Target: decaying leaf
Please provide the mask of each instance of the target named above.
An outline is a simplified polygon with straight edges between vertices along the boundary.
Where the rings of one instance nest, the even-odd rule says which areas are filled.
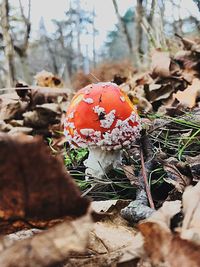
[[[87,249],[88,251],[82,255],[72,257],[70,260],[70,264],[65,266],[96,266],[100,267],[107,266],[122,266],[130,264],[130,266],[136,267],[139,258],[143,252],[142,246],[143,242],[141,236],[136,236],[136,232],[133,227],[129,225],[129,223],[120,216],[120,209],[127,205],[127,201],[119,200],[112,200],[108,201],[104,201],[96,202],[92,203],[92,209],[97,212],[103,212],[107,214],[100,221],[96,222],[93,229],[90,234],[90,240]]]
[[[167,178],[164,178],[165,181],[170,184],[174,185],[177,191],[182,193],[184,190],[186,186],[190,185],[192,180],[191,176],[188,176],[183,173],[179,161],[172,157],[169,158],[163,161],[162,162],[163,167],[166,172],[167,176]]]
[[[152,264],[158,266],[175,267],[184,266],[182,267],[193,266],[195,267],[200,266],[200,256],[199,254],[200,244],[200,183],[199,181],[196,186],[188,186],[183,194],[182,204],[184,216],[182,228],[177,229],[179,233],[173,233],[170,229],[170,221],[173,216],[181,211],[181,201],[177,201],[165,202],[160,209],[152,214],[152,216],[138,226],[140,231],[144,238],[144,248]]]
[[[14,137],[10,137],[2,133],[0,137],[0,216],[3,220],[14,218],[19,218],[28,219],[32,218],[43,219],[58,218],[65,215],[74,216],[79,216],[85,213],[89,204],[89,200],[81,198],[80,193],[73,180],[67,173],[61,159],[53,156],[40,138],[33,138],[22,135]]]
[[[60,77],[54,75],[53,73],[45,71],[45,70],[42,71],[36,74],[34,78],[35,78],[36,84],[38,86],[47,87],[60,88],[64,87],[64,84]]]
[[[174,98],[178,100],[184,107],[192,108],[196,105],[196,101],[200,94],[200,80],[196,78],[194,78],[192,84],[187,87],[184,91],[178,91],[175,95],[174,93]]]
[[[191,170],[191,172],[194,178],[192,179],[195,181],[199,181],[200,179],[200,155],[195,156],[197,157],[186,157],[186,161],[189,166]]]
[[[182,238],[192,240],[199,244],[200,244],[200,182],[199,182],[193,187],[191,186],[187,188],[186,189],[183,195],[183,210],[184,216],[183,225],[181,231],[181,236]]]
[[[90,215],[86,215],[78,219],[70,221],[66,221],[48,230],[41,233],[37,234],[30,238],[10,244],[8,237],[5,237],[0,240],[0,266],[9,267],[32,267],[41,266],[45,267],[52,266],[60,266],[67,262],[70,254],[75,253],[80,253],[84,252],[88,243],[89,239],[89,233],[93,226],[91,217]]]
[[[145,250],[151,261],[153,265],[157,265],[162,264],[162,266],[179,267],[187,267],[189,266],[196,267],[200,266],[200,253],[199,255],[200,246],[189,241],[182,239],[177,235],[172,235],[172,233],[158,224],[153,222],[145,222],[147,223],[139,224],[139,228],[144,238],[144,246]]]
[[[131,185],[135,186],[139,186],[139,184],[138,177],[136,176],[134,171],[135,169],[133,165],[123,165],[123,169],[127,178],[129,179]]]
[[[11,94],[5,94],[0,96],[0,120],[7,120],[20,117],[21,114],[25,111],[28,106],[28,103],[20,100],[20,99],[15,92]]]
[[[170,226],[170,221],[172,217],[181,211],[181,201],[177,200],[175,201],[165,201],[162,206],[147,219],[147,221],[149,221],[154,222],[163,226],[161,227],[165,227],[164,228],[169,230]]]
[[[124,207],[131,201],[128,200],[109,200],[105,201],[94,201],[91,203],[91,207],[93,211],[98,212],[111,213],[108,215],[115,214],[118,216],[119,216],[119,211]]]
[[[171,63],[171,58],[170,60],[169,52],[165,52],[157,50],[155,50],[152,55],[152,60],[151,64],[152,74],[157,77],[157,76],[167,78],[165,77],[170,77],[171,75],[170,67]]]

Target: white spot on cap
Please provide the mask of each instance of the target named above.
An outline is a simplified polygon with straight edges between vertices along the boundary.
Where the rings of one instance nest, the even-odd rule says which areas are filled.
[[[125,102],[125,97],[124,96],[120,96],[120,100],[123,102]]]
[[[68,115],[69,119],[73,119],[74,117],[74,112],[72,112]]]
[[[113,110],[111,111],[107,114],[105,114],[105,118],[101,120],[100,121],[100,125],[101,127],[109,129],[112,125],[115,119],[115,116],[116,110]]]
[[[95,103],[93,102],[95,101],[91,98],[83,98],[83,101],[89,104]]]
[[[94,129],[88,128],[84,128],[86,129],[80,129],[80,133],[83,135],[88,136],[94,133],[95,132]]]
[[[97,106],[93,107],[94,112],[98,114],[99,116],[100,114],[105,112],[105,109],[104,108],[99,106],[98,104]]]

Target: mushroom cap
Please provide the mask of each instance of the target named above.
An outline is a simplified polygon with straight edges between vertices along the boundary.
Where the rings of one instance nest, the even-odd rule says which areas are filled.
[[[119,149],[122,147],[131,145],[139,135],[141,128],[140,119],[135,108],[125,93],[114,83],[107,82],[103,83],[91,84],[78,91],[73,98],[68,108],[65,121],[64,132],[68,142],[69,142],[72,147],[100,147],[107,150],[115,149]]]

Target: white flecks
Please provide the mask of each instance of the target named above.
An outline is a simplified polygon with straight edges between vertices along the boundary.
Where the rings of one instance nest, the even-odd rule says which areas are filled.
[[[121,145],[117,145],[113,147],[114,150],[118,150],[122,148],[122,146]]]
[[[115,116],[116,110],[113,110],[111,111],[107,114],[105,114],[104,119],[100,120],[100,126],[104,128],[108,128],[107,129],[111,127],[115,119]]]
[[[117,84],[110,82],[101,82],[97,84],[103,87],[107,87],[112,86],[118,88],[119,88],[117,85]]]
[[[120,100],[123,102],[125,102],[125,97],[124,96],[120,96]]]
[[[73,122],[66,121],[65,123],[65,127],[69,127],[70,128],[75,129],[75,126]]]
[[[84,128],[86,129],[81,129],[80,132],[82,135],[88,136],[94,133],[96,131],[94,129],[88,128]]]
[[[133,112],[132,111],[130,118],[129,116],[129,120],[133,122],[133,124],[136,120],[136,114]]]
[[[91,98],[83,98],[83,101],[89,104],[95,103],[93,102],[95,101]]]
[[[68,141],[72,147],[80,146],[78,147],[99,147],[103,150],[117,150],[122,147],[129,147],[135,142],[136,138],[140,136],[141,124],[139,116],[133,111],[127,119],[123,120],[117,120],[116,124],[114,129],[101,133],[101,131],[96,131],[92,129],[81,129],[84,131],[80,134],[75,128],[73,131],[73,135],[71,135],[69,131],[65,130],[65,135]],[[67,127],[72,126],[73,129],[73,123],[66,121],[65,126]],[[89,135],[90,141],[83,137]],[[100,107],[98,106],[95,110],[99,112]],[[137,124],[133,126],[129,124],[131,122]]]
[[[107,114],[106,115],[105,110],[104,108],[99,106],[98,104],[97,106],[93,107],[94,112],[99,115],[103,114],[101,113],[105,114],[103,119],[100,119],[100,126],[103,128],[109,129],[112,125],[115,119],[115,116],[116,110],[112,110]]]
[[[71,112],[68,116],[69,119],[73,119],[74,117],[74,112]]]
[[[99,116],[100,114],[105,112],[105,109],[104,108],[99,106],[98,104],[97,106],[93,107],[94,112],[98,114]]]
[[[90,90],[88,89],[87,89],[83,92],[87,95],[90,94]]]

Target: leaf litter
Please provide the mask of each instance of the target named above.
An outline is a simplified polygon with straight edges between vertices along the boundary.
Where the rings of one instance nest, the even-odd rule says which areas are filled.
[[[183,44],[183,49],[173,56],[168,53],[158,50],[153,52],[151,70],[147,72],[130,75],[125,79],[118,78],[120,85],[128,94],[132,102],[137,105],[144,119],[143,125],[151,145],[151,156],[145,151],[144,160],[153,198],[157,211],[153,210],[145,221],[133,225],[133,220],[127,221],[122,218],[120,211],[132,203],[132,199],[136,197],[135,187],[142,186],[138,181],[140,174],[141,162],[134,150],[124,153],[123,177],[132,191],[132,197],[128,202],[112,201],[94,204],[88,209],[89,201],[81,198],[81,194],[70,176],[63,172],[64,166],[60,159],[54,166],[55,155],[60,148],[66,144],[58,132],[62,130],[62,115],[71,92],[65,89],[36,88],[22,84],[18,84],[17,93],[2,95],[0,100],[1,110],[0,115],[1,119],[0,126],[1,131],[7,133],[12,137],[1,136],[1,154],[5,156],[8,150],[10,157],[2,157],[1,176],[2,186],[6,180],[8,186],[0,188],[2,201],[0,206],[2,242],[2,266],[15,266],[17,259],[21,259],[20,266],[151,266],[200,266],[200,259],[198,254],[199,246],[199,154],[200,150],[199,83],[199,44],[178,36]],[[42,250],[40,257],[34,252],[35,244],[44,240],[47,247],[54,255],[47,260],[41,261]],[[52,139],[51,146],[54,150],[54,155],[49,158],[46,148],[42,147],[42,141],[31,137],[38,134]],[[76,243],[72,249],[68,240],[75,238],[74,233],[78,235],[75,240],[81,240],[80,234],[84,233],[84,242]],[[32,245],[31,249],[33,258],[25,265],[27,255],[22,252]],[[177,214],[181,214],[181,220],[171,229],[172,220],[176,220]],[[10,260],[10,254],[21,248],[22,253]],[[29,135],[29,140],[24,137],[17,137],[18,132],[23,132]],[[67,235],[59,236],[55,227],[62,229]],[[66,195],[59,192],[61,184],[65,184]],[[40,161],[47,162],[40,172]],[[48,243],[49,239],[48,234],[54,242],[58,237],[59,242]],[[95,196],[99,191],[90,191],[89,195]],[[81,161],[75,166],[81,169]],[[72,228],[76,221],[78,226]],[[45,187],[44,199],[42,191]],[[26,203],[27,198],[32,201]],[[79,232],[79,225],[83,226]],[[74,196],[75,201],[70,202]],[[11,152],[16,151],[15,156]],[[26,236],[27,240],[21,240]],[[62,181],[60,185],[57,180]]]

